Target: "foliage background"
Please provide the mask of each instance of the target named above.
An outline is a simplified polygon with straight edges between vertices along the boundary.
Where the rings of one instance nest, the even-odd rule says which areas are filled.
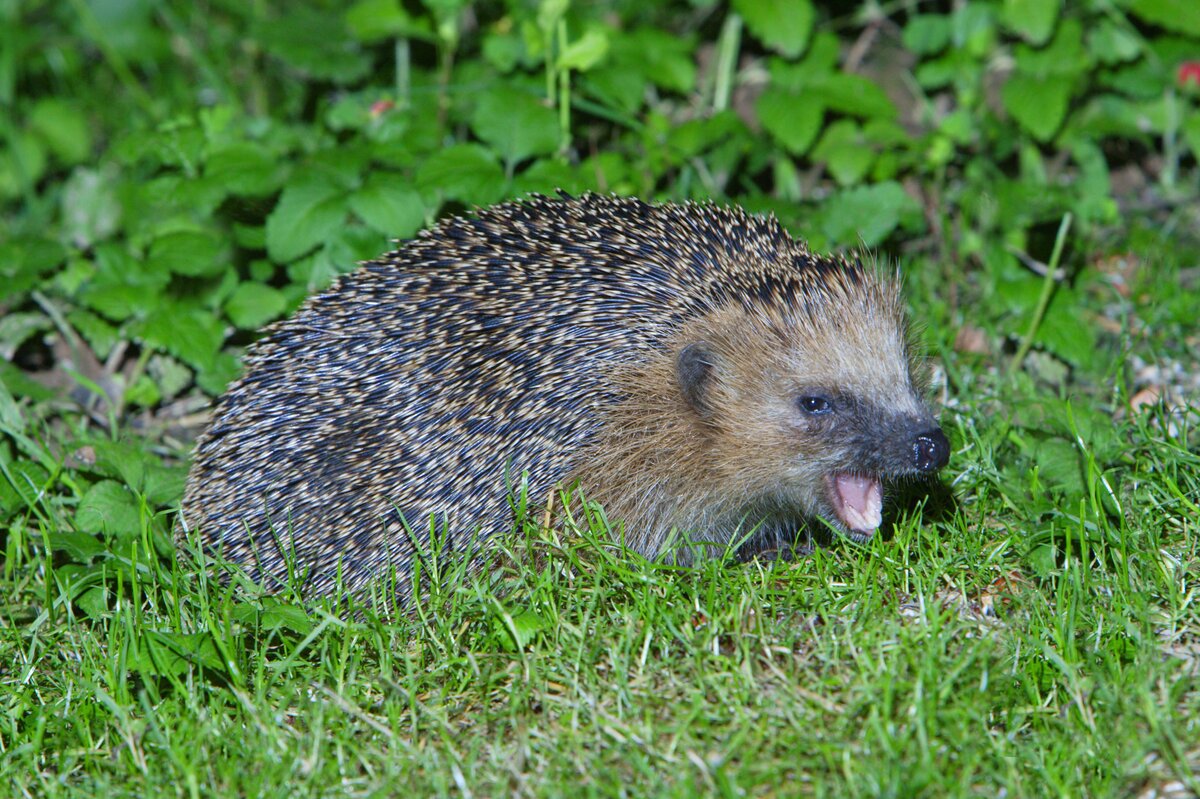
[[[0,768],[18,793],[385,794],[398,784],[440,793],[762,793],[1182,795],[1197,791],[1196,439],[1200,106],[1200,5],[1188,0],[1078,0],[607,2],[157,2],[149,0],[2,0],[0,10],[0,495],[4,570],[0,588]],[[575,544],[531,538],[493,586],[465,586],[419,619],[349,621],[249,590],[236,594],[175,563],[169,529],[186,470],[187,447],[257,331],[342,273],[440,217],[514,196],[559,190],[734,202],[774,215],[818,249],[865,246],[902,263],[914,312],[924,325],[955,450],[945,490],[924,505],[902,502],[894,532],[865,548],[839,547],[801,563],[677,572],[604,547],[602,522],[584,519]]]

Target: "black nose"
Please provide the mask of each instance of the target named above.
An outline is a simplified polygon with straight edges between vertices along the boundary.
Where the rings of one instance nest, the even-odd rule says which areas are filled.
[[[949,456],[949,443],[943,432],[938,428],[934,428],[918,435],[913,442],[913,463],[916,469],[922,472],[930,472],[942,468],[947,464]]]

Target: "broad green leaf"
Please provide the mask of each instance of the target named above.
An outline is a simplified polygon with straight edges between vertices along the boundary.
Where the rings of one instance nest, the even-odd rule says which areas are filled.
[[[802,155],[810,148],[819,132],[824,116],[824,106],[815,101],[803,99],[792,92],[770,87],[759,97],[756,108],[762,126],[793,155]]]
[[[92,450],[94,461],[93,470],[102,475],[118,480],[123,484],[138,490],[142,489],[148,457],[144,447],[135,439],[124,438],[119,440],[101,439],[90,441],[89,446]]]
[[[1033,460],[1038,464],[1039,472],[1046,486],[1054,491],[1061,492],[1070,498],[1079,498],[1085,493],[1080,452],[1073,442],[1060,438],[1046,438],[1038,443],[1034,451]]]
[[[1078,20],[1071,19],[1063,22],[1049,45],[1039,49],[1024,45],[1018,46],[1015,51],[1017,72],[1038,77],[1058,76],[1072,78],[1079,76],[1086,72],[1090,65],[1090,58],[1083,44],[1083,32]]]
[[[744,19],[747,27],[753,35],[769,47],[789,58],[796,58],[803,53],[808,42],[814,19],[814,13],[810,0],[734,0],[733,7]]]
[[[250,142],[239,142],[217,149],[210,153],[205,165],[205,175],[229,193],[245,196],[260,196],[269,194],[277,188],[280,171],[277,160],[261,145]]]
[[[668,90],[685,94],[692,91],[696,85],[696,66],[694,56],[694,44],[688,37],[675,35],[650,27],[642,27],[617,39],[611,44],[614,52],[620,42],[624,49],[622,61],[640,66],[643,77],[655,85]]]
[[[1195,160],[1200,161],[1200,111],[1193,110],[1186,119],[1182,127],[1185,141],[1190,149]]]
[[[15,131],[8,134],[7,140],[0,149],[0,197],[15,197],[22,193],[24,188],[36,184],[45,172],[46,166],[46,152],[38,138],[28,132]]]
[[[268,253],[273,260],[279,263],[289,262],[304,254],[329,238],[345,221],[347,198],[345,190],[316,176],[302,176],[289,182],[266,221],[266,241]]]
[[[821,216],[821,230],[835,243],[842,246],[876,246],[895,230],[906,214],[919,213],[919,206],[895,181],[851,189],[836,194],[825,203]]]
[[[1005,107],[1018,123],[1040,141],[1048,141],[1060,127],[1065,116],[1070,92],[1070,80],[1063,77],[1049,77],[1043,78],[1019,74],[1010,77],[1002,89],[1001,96]]]
[[[997,27],[995,17],[995,10],[991,5],[980,2],[967,2],[956,5],[955,11],[951,15],[951,39],[956,49],[973,59],[982,59],[992,52],[997,35]]]
[[[77,563],[87,562],[93,558],[108,551],[103,542],[93,534],[63,527],[52,529],[47,533],[47,542],[50,549],[56,552],[65,552],[70,559]]]
[[[802,94],[806,99],[813,95],[818,96],[825,106],[829,109],[868,118],[877,117],[890,119],[897,116],[897,110],[892,102],[878,85],[864,77],[838,72],[833,72],[820,77],[812,82],[809,92]]]
[[[11,432],[23,433],[29,424],[8,385],[5,374],[0,374],[0,426]],[[5,362],[0,365],[13,369],[12,365]],[[0,467],[6,462],[0,459]],[[17,374],[21,374],[18,370]]]
[[[390,238],[410,238],[424,225],[427,211],[418,192],[408,186],[406,181],[397,174],[378,173],[371,176],[363,187],[352,193],[349,198],[349,205],[352,211],[371,227]]]
[[[311,631],[314,625],[313,620],[302,607],[281,601],[277,598],[268,596],[260,600],[261,607],[245,603],[240,603],[232,609],[232,617],[246,626],[257,626],[266,631],[286,629],[299,634],[306,634]]]
[[[426,160],[417,170],[416,181],[421,191],[479,206],[492,204],[503,195],[505,184],[504,173],[491,151],[474,144],[457,144],[439,151]]]
[[[196,378],[197,385],[207,394],[211,396],[217,396],[223,393],[229,384],[241,374],[242,368],[240,362],[233,354],[226,352],[219,352],[213,359],[211,364],[204,368],[197,371]]]
[[[215,235],[200,231],[183,230],[168,233],[155,239],[150,247],[147,259],[147,268],[192,277],[211,276],[227,268],[226,262],[221,258],[222,243]]]
[[[172,631],[164,632],[145,630],[140,635],[135,656],[130,664],[135,670],[145,675],[162,676],[183,674],[190,668],[205,668],[225,673],[227,668],[211,632],[183,633]]]
[[[951,31],[949,18],[943,15],[927,14],[919,14],[910,18],[903,30],[902,39],[904,46],[918,55],[929,55],[942,51],[950,42]]]
[[[1076,366],[1085,364],[1095,357],[1097,344],[1095,328],[1092,324],[1057,324],[1049,323],[1039,326],[1036,339],[1057,356]],[[1068,287],[1061,287],[1056,293],[1050,307],[1050,319],[1059,318],[1059,314],[1068,313],[1082,305],[1079,297]]]
[[[147,462],[143,491],[148,501],[157,505],[171,505],[177,503],[183,494],[188,469],[185,465],[175,466],[163,465],[155,461]]]
[[[211,365],[224,340],[224,329],[222,323],[211,314],[199,310],[183,311],[165,301],[140,324],[134,326],[133,331],[147,343],[165,351],[197,369],[205,369]]]
[[[557,159],[540,159],[519,173],[515,178],[513,184],[514,194],[519,195],[538,193],[550,195],[561,189],[574,195],[590,189],[595,190],[595,185],[584,181],[585,174],[580,170]]]
[[[70,324],[85,340],[95,355],[102,360],[107,358],[113,347],[119,339],[120,335],[116,327],[97,315],[84,309],[78,309],[69,313],[67,317]]]
[[[1200,4],[1194,0],[1129,0],[1128,5],[1129,10],[1146,21],[1160,26],[1167,30],[1194,37],[1200,37]]]
[[[1005,0],[1003,10],[1005,24],[1033,45],[1039,46],[1047,42],[1054,29],[1060,10],[1062,0]]]
[[[535,96],[506,86],[499,86],[480,96],[472,115],[471,125],[477,135],[491,146],[507,163],[515,163],[532,156],[553,153],[559,142],[559,126],[556,113]]]
[[[0,353],[13,353],[26,341],[38,334],[52,329],[54,323],[46,314],[38,312],[10,312],[0,317]]]
[[[244,282],[239,284],[226,303],[225,310],[231,320],[238,327],[247,330],[257,330],[267,323],[279,317],[286,307],[286,301],[282,292],[270,286],[253,282]]]
[[[14,514],[34,506],[49,477],[48,471],[41,465],[32,461],[21,460],[5,463],[0,462],[0,518],[6,519]],[[5,396],[2,419],[7,419],[18,407],[5,389],[0,388],[0,392]]]
[[[30,115],[29,124],[39,135],[49,151],[61,161],[69,165],[81,162],[87,159],[91,152],[92,144],[91,130],[84,115],[75,104],[56,98],[47,98],[39,101],[34,107]]]
[[[162,394],[158,387],[148,375],[142,374],[124,391],[124,400],[128,405],[136,407],[150,407],[158,404],[162,398]]]
[[[72,243],[82,248],[89,247],[109,237],[117,231],[121,217],[121,206],[110,178],[93,169],[79,167],[75,170],[67,181],[62,192],[62,222],[64,231]]]
[[[370,70],[370,60],[350,35],[339,14],[307,5],[292,6],[280,19],[264,18],[255,26],[255,36],[268,52],[295,68],[315,77],[347,84],[363,77]]]
[[[398,0],[361,0],[348,9],[345,14],[345,21],[349,30],[354,37],[365,42],[373,42],[401,37],[433,40],[434,36],[428,21],[421,19],[414,19]]]
[[[607,53],[609,42],[608,35],[603,29],[594,27],[588,29],[582,36],[569,44],[560,55],[556,64],[559,69],[568,69],[580,71],[587,71],[601,61]]]
[[[850,120],[839,120],[828,127],[813,151],[811,156],[814,161],[823,161],[839,185],[845,186],[858,183],[866,173],[875,159],[875,152],[864,139],[858,125]]]
[[[112,480],[102,480],[91,487],[80,500],[76,513],[75,520],[77,529],[85,533],[109,533],[121,539],[131,538],[138,534],[140,522],[139,503],[131,491],[124,485]]]
[[[1129,61],[1136,58],[1142,51],[1141,39],[1137,33],[1108,19],[1104,19],[1087,33],[1087,49],[1100,62],[1108,65]]]
[[[147,365],[147,372],[159,387],[165,397],[172,398],[183,392],[191,383],[193,379],[193,371],[174,358],[162,353],[157,353],[151,357]]]

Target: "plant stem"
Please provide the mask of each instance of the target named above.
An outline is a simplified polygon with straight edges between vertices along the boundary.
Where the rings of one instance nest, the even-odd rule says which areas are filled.
[[[1017,352],[1010,363],[1008,371],[1010,377],[1020,368],[1032,347],[1035,336],[1047,309],[1053,293],[1058,266],[1072,220],[1072,215],[1069,211],[1063,217],[1056,238],[1050,261],[1044,275],[1041,293],[1028,329]]]

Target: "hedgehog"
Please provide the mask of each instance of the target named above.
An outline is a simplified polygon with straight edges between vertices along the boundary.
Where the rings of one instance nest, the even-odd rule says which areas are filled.
[[[625,544],[648,558],[668,557],[685,566],[718,552],[802,554],[821,531],[866,541],[881,525],[885,487],[932,475],[948,462],[949,444],[925,399],[928,387],[901,296],[899,276],[862,257],[816,255],[773,219],[712,203],[652,204],[628,197],[528,197],[444,220],[395,250],[344,275],[247,349],[244,374],[221,398],[196,446],[181,508],[180,540],[198,534],[202,547],[237,565],[271,591],[296,578],[310,594],[362,593],[388,575],[401,602],[412,595],[406,577],[437,531],[478,570],[489,547],[515,528],[516,489],[539,503],[568,488],[601,506]]]

